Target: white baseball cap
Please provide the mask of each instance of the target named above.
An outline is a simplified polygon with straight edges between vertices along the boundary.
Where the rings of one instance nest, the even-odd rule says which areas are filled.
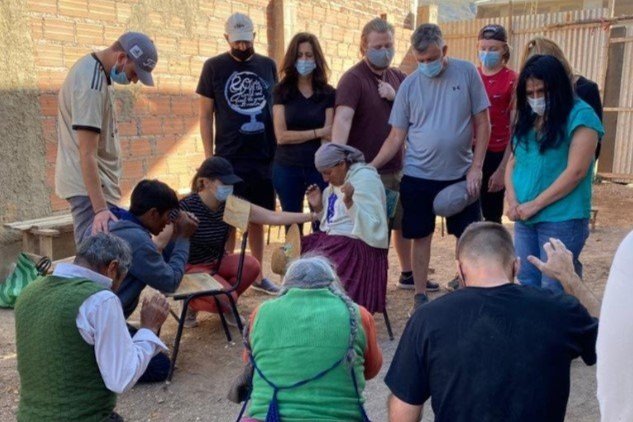
[[[229,42],[245,41],[252,42],[254,38],[254,26],[252,20],[247,15],[240,13],[235,13],[227,19],[225,26],[225,33],[227,34]]]

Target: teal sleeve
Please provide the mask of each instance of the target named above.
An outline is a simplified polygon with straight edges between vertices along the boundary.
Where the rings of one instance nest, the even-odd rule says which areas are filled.
[[[581,103],[575,106],[575,110],[573,110],[568,128],[568,135],[570,140],[576,129],[580,127],[586,127],[596,131],[600,140],[604,135],[604,128],[599,118],[593,109],[587,104],[582,101],[578,101]]]

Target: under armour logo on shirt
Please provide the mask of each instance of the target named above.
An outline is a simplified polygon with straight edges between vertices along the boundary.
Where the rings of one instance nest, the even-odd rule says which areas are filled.
[[[460,86],[458,84],[457,86],[453,86],[452,89],[454,91],[460,90]]]

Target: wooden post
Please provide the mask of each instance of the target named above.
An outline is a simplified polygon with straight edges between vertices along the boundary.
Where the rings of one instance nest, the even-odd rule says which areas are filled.
[[[622,80],[624,51],[626,43],[616,43],[610,42],[608,49],[608,56],[605,81],[603,95],[603,105],[605,108],[614,107],[616,108],[620,106],[620,91]],[[598,172],[607,173],[615,173],[614,164],[616,145],[615,145],[618,126],[619,111],[605,111],[603,121],[605,131],[605,135],[602,140],[601,152],[598,164]],[[608,38],[612,39],[626,36],[626,27],[618,27],[610,29],[610,35]]]
[[[287,45],[292,37],[296,32],[296,7],[295,0],[273,0],[273,40],[272,53],[274,58],[278,65],[280,65],[284,57]]]
[[[438,5],[434,4],[430,4],[428,5],[418,6],[416,24],[418,26],[425,23],[431,23],[438,24],[439,20]]]

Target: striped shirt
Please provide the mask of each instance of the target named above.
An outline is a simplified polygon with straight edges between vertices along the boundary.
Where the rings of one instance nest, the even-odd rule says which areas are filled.
[[[190,239],[190,251],[188,261],[189,264],[202,264],[211,263],[219,259],[224,252],[224,246],[229,229],[229,225],[223,221],[223,217],[225,204],[221,204],[217,211],[213,211],[205,204],[197,193],[193,193],[180,201],[180,208],[184,210],[192,213],[198,218],[199,222],[197,230]]]

